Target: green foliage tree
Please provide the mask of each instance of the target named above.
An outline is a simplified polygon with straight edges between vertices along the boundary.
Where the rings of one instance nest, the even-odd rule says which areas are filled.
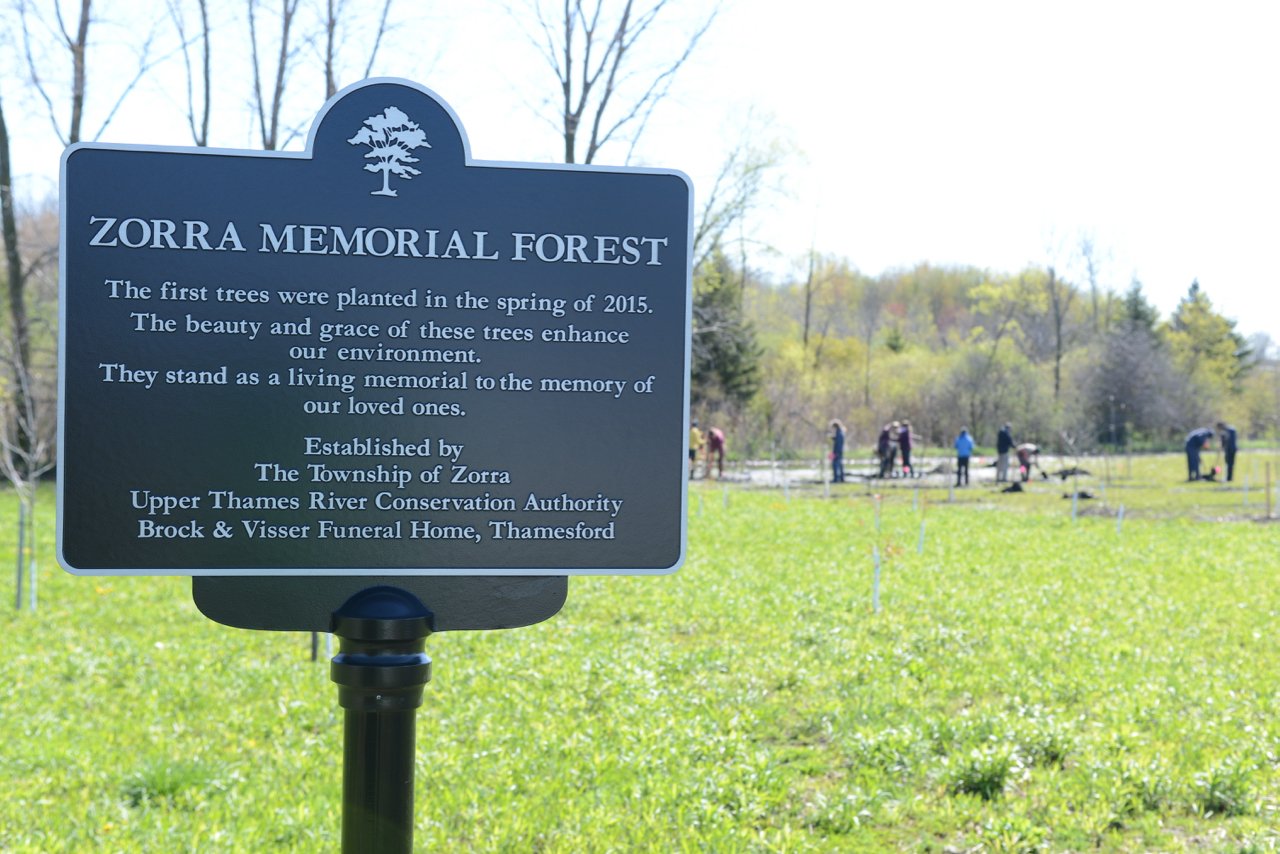
[[[764,347],[754,425],[780,453],[807,454],[825,438],[825,425],[836,416],[849,427],[851,448],[869,444],[885,420],[908,417],[926,442],[948,444],[962,424],[988,444],[1001,422],[1012,421],[1017,436],[1061,450],[1068,439],[1080,450],[1135,442],[1171,448],[1179,445],[1189,425],[1227,418],[1252,437],[1279,430],[1280,367],[1268,341],[1245,342],[1196,288],[1166,323],[1135,277],[1126,291],[1091,293],[1038,267],[1007,275],[971,268],[919,267],[868,277],[837,256],[821,256],[795,280],[777,285],[745,278],[742,304]]]
[[[1255,361],[1248,374],[1242,382],[1241,394],[1229,411],[1229,418],[1243,429],[1249,437],[1280,438],[1280,353],[1273,354],[1269,339],[1263,334],[1251,342]]]
[[[1244,338],[1235,330],[1236,322],[1225,317],[1215,311],[1209,298],[1197,281],[1193,281],[1186,296],[1182,299],[1171,317],[1166,329],[1175,362],[1189,383],[1200,386],[1202,392],[1210,389],[1238,391],[1240,382],[1248,368],[1250,351]]]

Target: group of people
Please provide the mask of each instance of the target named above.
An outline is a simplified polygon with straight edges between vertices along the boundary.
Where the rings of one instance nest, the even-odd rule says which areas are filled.
[[[1031,442],[1016,443],[1013,437],[1011,424],[1006,423],[999,430],[997,436],[996,483],[1008,482],[1011,454],[1018,460],[1020,480],[1024,482],[1030,479],[1033,468],[1039,465],[1039,447]],[[956,454],[956,486],[969,485],[970,460],[976,443],[966,428],[962,427],[954,443]]]
[[[880,465],[878,477],[883,478],[899,476],[896,466],[897,457],[901,455],[901,465],[900,476],[906,477],[916,476],[911,460],[913,435],[909,421],[894,421],[884,425],[878,437],[876,450]]]
[[[917,476],[911,457],[914,438],[909,420],[886,423],[879,434],[875,450],[879,465],[877,478]],[[1011,454],[1018,462],[1021,481],[1028,481],[1034,467],[1038,466],[1039,447],[1031,442],[1015,443],[1010,424],[1004,424],[997,435],[996,481],[1008,482]],[[847,432],[844,423],[834,418],[830,423],[832,483],[842,483],[845,479],[843,460]],[[954,443],[956,454],[956,486],[968,485],[970,481],[970,460],[976,443],[966,428],[962,428]],[[901,468],[896,467],[901,456]]]
[[[904,420],[886,423],[879,434],[875,452],[879,462],[878,478],[916,476],[911,460],[913,437],[910,422]],[[834,418],[831,422],[831,446],[830,459],[832,467],[832,483],[845,482],[843,459],[846,436],[846,429],[843,423]],[[901,459],[900,476],[897,462],[899,455]]]
[[[911,457],[914,438],[909,420],[886,423],[879,434],[875,450],[879,465],[878,478],[917,476]],[[1201,453],[1212,445],[1215,436],[1219,437],[1225,466],[1225,481],[1232,482],[1237,451],[1237,430],[1220,420],[1215,428],[1197,428],[1188,434],[1185,444],[1189,481],[1215,478],[1216,468],[1203,475],[1200,469]],[[1011,425],[1007,423],[998,430],[996,444],[996,483],[1009,483],[1010,462],[1017,459],[1019,479],[1024,482],[1030,479],[1033,469],[1039,465],[1039,448],[1034,442],[1015,442]],[[714,460],[717,477],[722,477],[726,442],[725,433],[717,426],[702,432],[696,419],[690,427],[689,470],[691,478],[697,473],[699,456],[705,456],[705,477],[710,478]],[[963,426],[954,442],[956,455],[955,486],[964,486],[970,483],[970,462],[975,446],[974,439]],[[843,459],[847,432],[845,425],[837,418],[830,422],[832,483],[845,482]]]
[[[726,434],[718,427],[710,427],[705,433],[700,429],[697,419],[691,422],[689,441],[689,474],[692,479],[697,472],[699,456],[705,452],[705,477],[710,478],[713,459],[716,465],[717,479],[722,478],[726,444]]]
[[[1213,429],[1205,427],[1193,430],[1188,434],[1184,447],[1187,459],[1188,473],[1188,482],[1202,479],[1213,480],[1217,473],[1216,467],[1205,473],[1200,472],[1201,453],[1212,445],[1216,433]],[[1220,421],[1215,424],[1220,441],[1225,467],[1225,479],[1228,483],[1233,480],[1238,438],[1237,431],[1234,427],[1224,422]]]

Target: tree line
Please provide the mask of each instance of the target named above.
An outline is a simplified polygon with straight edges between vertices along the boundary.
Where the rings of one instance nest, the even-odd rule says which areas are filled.
[[[1224,420],[1237,425],[1243,438],[1280,438],[1280,356],[1264,334],[1246,340],[1233,321],[1216,311],[1206,289],[1194,280],[1170,316],[1162,318],[1136,279],[1121,293],[1098,286],[1089,241],[1083,241],[1069,264],[1084,275],[1073,281],[1053,266],[1034,266],[1015,273],[923,264],[870,277],[842,258],[814,255],[805,274],[779,284],[736,266],[722,253],[704,262],[695,276],[693,413],[702,423],[726,426],[738,453],[746,455],[810,455],[824,444],[831,418],[838,418],[849,427],[852,448],[870,448],[884,422],[907,419],[927,443],[948,448],[961,427],[967,427],[980,444],[993,445],[1000,425],[1011,422],[1018,437],[1065,454],[1124,448],[1174,449],[1190,429]]]

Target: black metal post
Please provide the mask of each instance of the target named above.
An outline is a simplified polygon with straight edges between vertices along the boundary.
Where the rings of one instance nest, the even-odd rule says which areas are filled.
[[[340,651],[331,661],[331,678],[339,687],[339,703],[345,709],[344,742],[342,854],[410,854],[413,846],[413,804],[416,710],[421,704],[425,685],[430,679],[431,661],[424,652],[425,640],[431,631],[431,614],[414,595],[395,587],[371,587],[356,594],[332,615],[333,632],[340,638]]]

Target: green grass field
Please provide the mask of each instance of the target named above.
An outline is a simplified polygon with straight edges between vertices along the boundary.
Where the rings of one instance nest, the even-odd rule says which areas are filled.
[[[1109,483],[1080,481],[1099,498],[1081,503],[1074,523],[1062,483],[1038,483],[1025,495],[1003,495],[987,484],[956,492],[894,484],[884,487],[880,530],[864,486],[751,489],[698,481],[691,487],[688,560],[674,577],[572,579],[565,611],[542,625],[512,631],[437,635],[427,643],[436,671],[418,718],[417,847],[424,851],[602,852],[609,851],[1280,851],[1280,520],[1264,524],[1259,474],[1247,504],[1241,485],[1182,484],[1179,457],[1139,458]],[[0,657],[0,850],[20,852],[334,851],[340,837],[342,718],[326,662],[311,663],[305,635],[244,632],[210,623],[195,610],[186,578],[72,577],[53,566],[53,493],[41,492],[39,611],[14,613],[11,563],[1,589],[8,648]],[[0,556],[14,552],[14,498],[0,491]],[[879,613],[872,612],[873,547],[882,557]]]

